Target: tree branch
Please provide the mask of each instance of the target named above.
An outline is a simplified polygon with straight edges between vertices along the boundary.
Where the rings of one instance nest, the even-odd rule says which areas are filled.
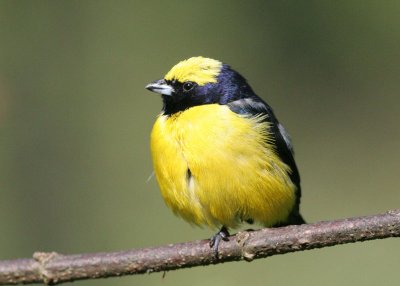
[[[50,253],[35,252],[32,259],[23,259],[0,261],[0,285],[25,283],[37,283],[56,284],[69,281],[155,272],[166,271],[203,265],[216,264],[231,261],[244,260],[248,261],[273,255],[325,247],[341,244],[400,236],[400,208],[379,215],[339,220],[303,225],[264,229],[253,231],[245,231],[229,237],[229,241],[221,243],[219,249],[219,259],[215,258],[207,240],[202,240],[156,247],[117,252],[69,255],[62,255],[54,252]]]

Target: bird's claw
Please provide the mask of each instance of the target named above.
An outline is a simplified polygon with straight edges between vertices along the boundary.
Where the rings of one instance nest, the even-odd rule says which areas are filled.
[[[212,249],[213,247],[213,250],[215,258],[218,258],[218,250],[219,244],[221,241],[221,240],[225,241],[229,241],[228,237],[229,235],[229,233],[226,227],[222,227],[219,232],[216,233],[210,240],[209,244]]]

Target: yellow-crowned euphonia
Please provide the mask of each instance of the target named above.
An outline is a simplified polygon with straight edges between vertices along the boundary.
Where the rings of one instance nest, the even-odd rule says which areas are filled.
[[[243,77],[228,65],[213,59],[201,57],[193,57],[176,64],[163,78],[146,85],[147,89],[162,95],[163,108],[154,125],[151,135],[151,150],[155,173],[162,195],[166,203],[175,213],[191,223],[221,229],[212,238],[209,243],[217,254],[219,241],[229,236],[228,228],[234,228],[243,222],[257,222],[269,227],[305,223],[299,212],[301,191],[299,173],[295,163],[291,140],[284,127],[279,123],[270,106],[257,95]]]

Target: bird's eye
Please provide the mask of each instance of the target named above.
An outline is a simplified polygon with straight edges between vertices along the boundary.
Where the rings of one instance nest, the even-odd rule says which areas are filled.
[[[183,85],[183,90],[187,92],[191,90],[192,88],[193,90],[194,84],[194,83],[189,81],[187,83],[186,81]]]

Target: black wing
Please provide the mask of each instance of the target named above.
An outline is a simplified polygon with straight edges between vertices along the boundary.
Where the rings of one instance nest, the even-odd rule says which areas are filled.
[[[287,221],[275,226],[281,226],[291,224],[300,224],[305,223],[299,212],[299,207],[301,195],[300,177],[294,158],[293,148],[288,134],[284,128],[279,122],[273,112],[272,108],[260,98],[256,96],[239,99],[231,102],[227,104],[232,111],[238,114],[257,115],[267,115],[264,120],[270,124],[270,132],[274,140],[277,154],[284,163],[289,166],[291,170],[290,177],[291,181],[296,185],[296,204]]]

